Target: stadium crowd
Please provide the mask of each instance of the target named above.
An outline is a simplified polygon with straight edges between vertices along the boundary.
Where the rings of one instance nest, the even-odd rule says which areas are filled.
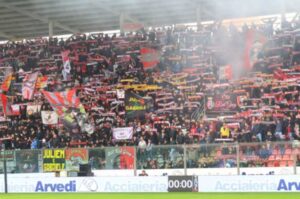
[[[0,46],[1,73],[3,78],[12,72],[13,76],[11,84],[7,90],[2,92],[12,100],[10,105],[17,105],[16,113],[2,115],[0,139],[11,141],[13,149],[27,149],[77,147],[128,146],[138,146],[141,151],[154,156],[149,152],[154,145],[200,144],[217,142],[221,140],[243,142],[285,141],[300,139],[299,124],[299,91],[298,66],[300,41],[297,37],[297,30],[300,26],[298,20],[292,23],[284,21],[280,30],[273,30],[274,21],[268,20],[262,25],[245,26],[238,28],[231,24],[225,27],[221,24],[199,27],[197,31],[187,27],[177,26],[146,31],[143,29],[133,33],[117,35],[92,34],[88,35],[82,34],[74,35],[66,40],[56,38],[27,40],[19,42],[9,42]],[[41,111],[53,111],[52,106],[43,95],[41,91],[57,92],[75,88],[88,116],[88,120],[94,128],[92,134],[81,130],[79,125],[71,129],[60,123],[54,125],[44,124],[41,117]],[[124,90],[153,100],[153,106],[143,116],[127,118],[125,107]],[[45,85],[35,88],[33,99],[24,99],[22,95],[22,83],[26,75],[38,71],[39,78],[45,80]],[[118,127],[133,127],[134,131],[132,139],[119,141],[113,138],[112,129]],[[69,73],[62,73],[64,66],[61,53],[68,51],[72,68]],[[144,59],[140,52],[141,48],[151,49],[153,53]],[[146,68],[145,62],[157,62],[154,67]],[[148,167],[154,167],[150,160]],[[30,111],[28,107],[35,107]]]

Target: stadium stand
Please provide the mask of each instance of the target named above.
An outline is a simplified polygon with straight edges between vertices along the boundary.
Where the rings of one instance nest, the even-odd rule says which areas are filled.
[[[142,28],[133,33],[117,35],[97,34],[75,34],[66,40],[55,38],[26,40],[19,42],[9,42],[0,46],[1,71],[3,80],[1,97],[3,113],[1,120],[0,137],[9,149],[33,149],[83,147],[92,148],[114,146],[138,146],[139,168],[182,168],[184,163],[182,145],[200,145],[200,150],[188,150],[188,167],[235,167],[237,151],[231,144],[236,142],[243,143],[262,142],[259,146],[241,145],[241,162],[245,161],[245,166],[293,166],[292,154],[294,149],[283,141],[300,140],[299,123],[299,83],[300,43],[298,35],[300,24],[297,20],[292,23],[286,21],[279,30],[274,31],[271,19],[263,25],[244,26],[240,28],[230,24],[227,28],[218,23],[208,26],[199,26],[197,31],[183,26],[177,26],[147,30]],[[172,149],[154,148],[158,145],[174,145]],[[93,165],[93,168],[101,168],[102,160]],[[120,160],[124,168],[128,163],[124,160]],[[275,147],[274,140],[283,142]],[[169,161],[164,161],[164,156],[168,156]]]

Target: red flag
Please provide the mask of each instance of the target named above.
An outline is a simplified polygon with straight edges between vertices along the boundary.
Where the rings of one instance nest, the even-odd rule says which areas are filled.
[[[59,116],[62,116],[66,109],[71,108],[79,108],[80,104],[80,100],[76,95],[76,89],[71,89],[71,90],[60,92],[54,92],[42,91],[42,92],[52,107],[56,112]]]
[[[245,43],[244,58],[244,65],[245,69],[250,70],[252,69],[253,65],[257,59],[257,55],[258,53],[261,49],[263,45],[267,40],[264,35],[263,35],[255,30],[249,30],[246,34],[246,40],[245,38],[246,45]]]
[[[134,32],[139,30],[143,28],[144,27],[143,24],[139,23],[123,23],[122,28],[125,32]]]
[[[22,89],[22,95],[24,99],[30,99],[28,100],[32,99],[35,87],[36,82],[38,77],[39,72],[34,72],[36,73],[27,74],[23,80]]]
[[[52,92],[42,91],[42,92],[52,107],[64,124],[66,128],[72,129],[76,129],[77,123],[81,128],[81,130],[89,133],[89,134],[93,133],[93,127],[87,123],[87,116],[84,108],[80,101],[79,97],[76,96],[76,89],[72,89],[62,92]]]
[[[159,62],[160,57],[158,51],[154,49],[148,48],[143,48],[140,50],[141,56],[141,60],[144,66],[144,70],[153,69]]]
[[[17,113],[12,110],[12,97],[6,96],[5,94],[1,94],[1,99],[3,107],[3,111],[6,116],[10,116],[17,115]]]
[[[11,72],[10,74],[7,75],[4,80],[1,86],[2,91],[8,91],[10,87],[11,81],[13,76]]]
[[[134,165],[134,148],[132,147],[120,147],[120,169],[133,169]]]
[[[219,72],[219,79],[224,79],[231,80],[233,78],[233,74],[232,67],[231,65],[228,65],[220,67]]]

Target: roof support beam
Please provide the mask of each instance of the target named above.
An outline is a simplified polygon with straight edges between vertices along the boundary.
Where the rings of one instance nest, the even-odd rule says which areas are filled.
[[[195,6],[197,9],[201,9],[199,10],[201,13],[199,14],[203,16],[203,14],[207,15],[211,17],[215,16],[215,14],[211,12],[204,8],[204,1],[200,0],[201,1],[189,0],[187,1],[187,5],[188,4],[194,8]],[[196,11],[198,12],[198,10]]]
[[[48,24],[49,20],[49,19],[34,13],[24,10],[9,4],[4,2],[0,2],[1,6],[5,7],[11,10],[21,14],[29,17],[33,19],[41,21],[47,24]],[[58,22],[55,22],[54,24],[55,26],[72,33],[78,33],[81,31],[78,29],[72,28]]]
[[[49,28],[49,38],[52,38],[53,37],[53,33],[54,27],[53,29],[54,23],[53,21],[49,21],[49,26],[48,24]]]
[[[0,32],[0,37],[7,38],[5,39],[11,40],[15,40],[16,38],[16,36],[7,34],[8,33]]]

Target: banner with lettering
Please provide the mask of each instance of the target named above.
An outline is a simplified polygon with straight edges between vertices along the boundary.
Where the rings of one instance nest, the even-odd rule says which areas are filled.
[[[133,133],[133,127],[125,127],[121,128],[113,128],[113,139],[118,140],[127,140],[132,139]]]
[[[88,153],[87,149],[82,148],[79,148],[75,149],[67,149],[65,150],[66,160],[66,170],[69,171],[79,171],[79,168],[80,164],[87,164],[88,162]]]
[[[134,167],[134,147],[111,147],[109,148],[105,148],[105,157],[106,163],[105,168],[108,169],[133,169]]]
[[[43,152],[43,171],[46,172],[53,172],[65,170],[66,166],[65,159],[65,150],[63,149],[44,149]]]
[[[42,172],[41,163],[42,165],[41,152],[40,150],[17,150],[16,152],[15,150],[16,160],[16,173],[33,173]]]
[[[150,110],[153,106],[153,102],[152,98],[148,98],[142,97],[130,91],[126,91],[125,94],[125,104],[126,118],[129,119],[144,116],[147,111],[151,111]]]
[[[221,112],[236,111],[238,107],[236,102],[236,96],[221,94],[215,95],[210,95],[206,96],[206,112]]]

